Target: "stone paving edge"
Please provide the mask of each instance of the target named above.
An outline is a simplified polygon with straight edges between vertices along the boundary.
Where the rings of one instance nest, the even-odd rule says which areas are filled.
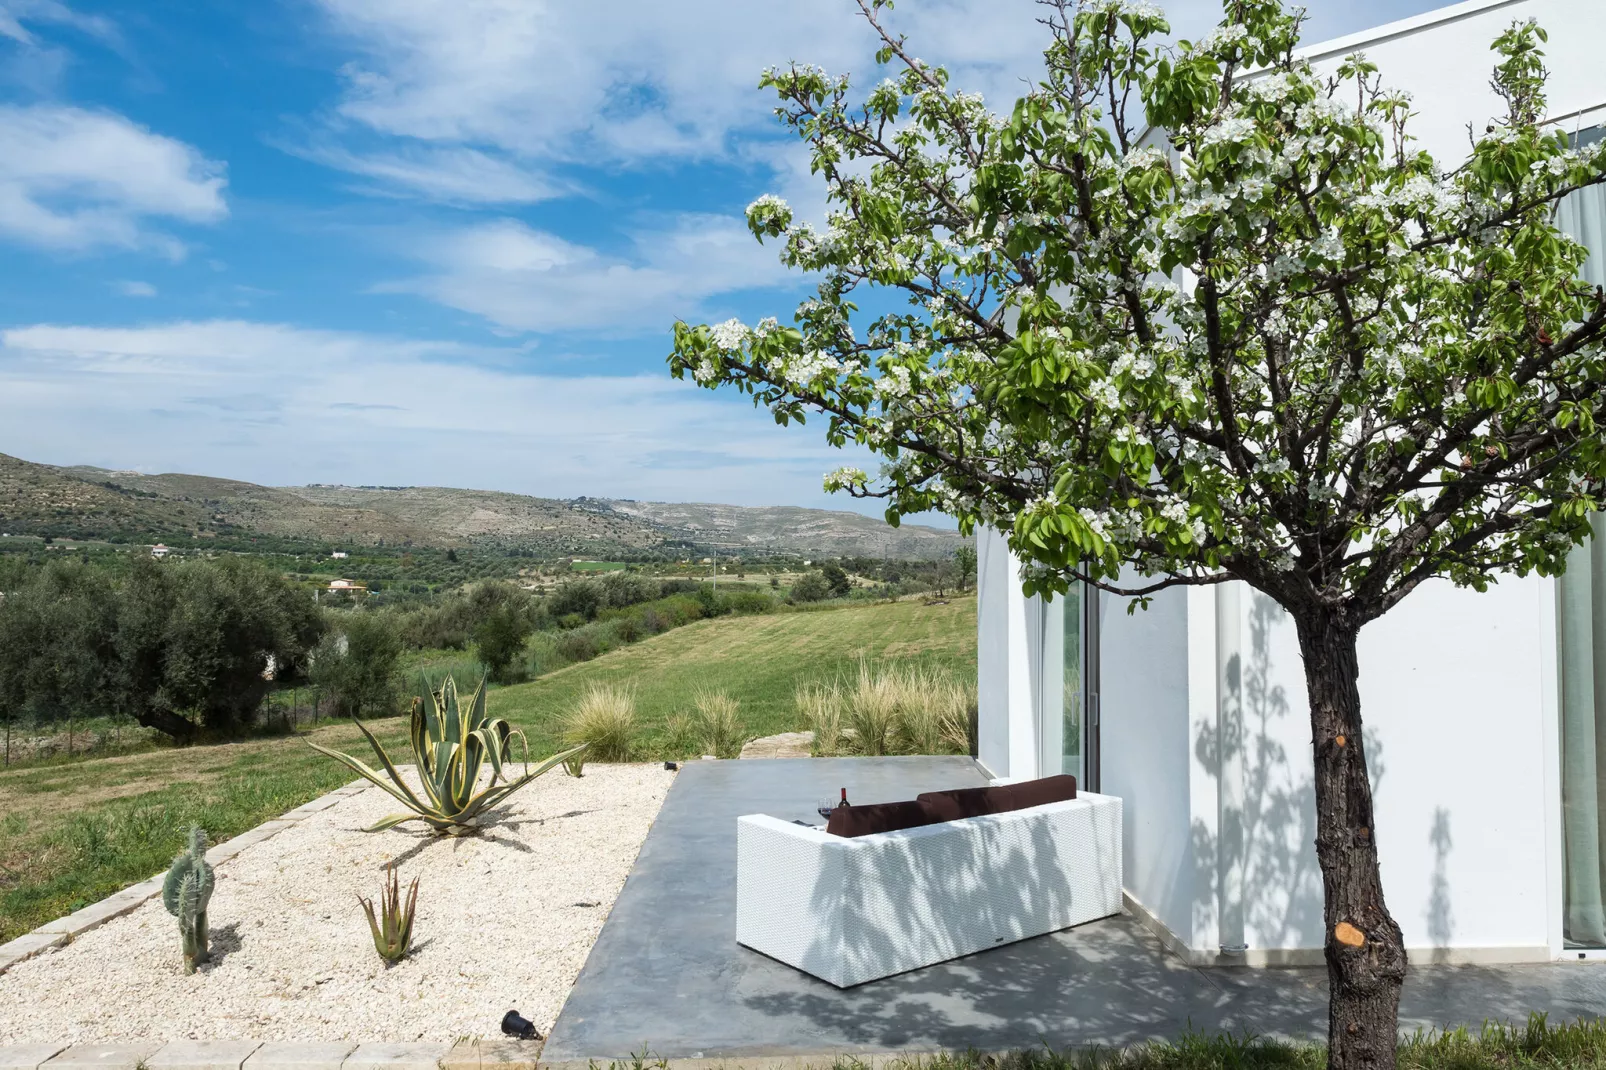
[[[600,1059],[548,1062],[539,1059],[540,1045],[498,1037],[459,1040],[454,1044],[429,1042],[366,1043],[342,1042],[173,1041],[165,1043],[113,1043],[0,1045],[0,1067],[4,1070],[68,1070],[96,1066],[183,1070],[192,1067],[238,1066],[243,1070],[267,1070],[274,1067],[298,1070],[575,1070],[606,1070],[611,1066],[631,1066],[634,1060]],[[816,1055],[742,1056],[719,1058],[667,1058],[661,1062],[671,1070],[828,1070],[837,1059],[849,1058],[864,1070],[884,1070],[907,1061],[911,1053],[865,1053],[823,1052]],[[649,1054],[641,1060],[645,1067],[657,1067],[661,1060]],[[247,1051],[236,1064],[232,1054],[242,1048]],[[216,1052],[222,1060],[199,1058]]]

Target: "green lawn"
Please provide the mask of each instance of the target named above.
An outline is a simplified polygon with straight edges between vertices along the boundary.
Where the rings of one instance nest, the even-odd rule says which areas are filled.
[[[621,684],[634,690],[643,758],[683,758],[689,755],[668,749],[663,730],[668,715],[687,712],[699,687],[723,691],[738,700],[749,735],[760,736],[803,728],[794,708],[794,692],[799,683],[827,680],[856,672],[860,658],[918,662],[974,681],[976,660],[975,598],[959,598],[945,604],[927,605],[915,600],[756,616],[726,617],[694,623],[588,662],[564,668],[526,684],[503,688],[490,696],[490,710],[525,730],[534,753],[558,749],[561,719],[590,684]]]
[[[232,837],[352,779],[347,771],[305,746],[304,737],[366,756],[361,737],[350,724],[326,723],[299,735],[178,749],[169,746],[108,757],[63,758],[0,770],[0,943],[162,870],[181,847],[186,826],[197,821],[217,839]],[[791,696],[797,683],[853,671],[860,657],[920,660],[973,678],[975,667],[975,601],[957,600],[944,606],[904,602],[701,621],[490,695],[491,710],[527,730],[535,755],[556,749],[556,722],[591,681],[622,683],[634,688],[644,734],[642,758],[668,757],[659,738],[664,716],[687,707],[698,686],[722,689],[739,699],[751,735],[789,730],[796,725]],[[398,761],[405,760],[405,722],[397,717],[373,725]]]

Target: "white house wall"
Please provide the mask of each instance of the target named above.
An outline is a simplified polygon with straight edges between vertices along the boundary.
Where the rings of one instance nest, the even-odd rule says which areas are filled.
[[[1022,594],[1018,560],[1010,554],[1005,537],[991,528],[979,528],[976,536],[978,556],[978,758],[997,780],[1031,779],[1060,771],[1053,761],[1060,748],[1059,721],[1063,668],[1063,625],[1061,604]]]
[[[1359,647],[1365,743],[1374,780],[1378,845],[1388,903],[1416,960],[1525,961],[1551,957],[1553,815],[1559,813],[1545,719],[1555,716],[1543,683],[1555,666],[1545,655],[1545,615],[1553,612],[1545,580],[1507,579],[1482,595],[1440,582],[1424,585],[1388,615],[1363,629]],[[1310,961],[1319,956],[1323,940],[1321,880],[1314,849],[1315,822],[1310,734],[1302,663],[1292,620],[1262,594],[1240,591],[1244,932],[1252,961]],[[1198,866],[1191,934],[1155,913],[1202,958],[1214,956],[1216,799],[1213,790],[1219,766],[1215,711],[1196,701],[1191,728],[1194,795],[1192,852]],[[1132,711],[1106,698],[1105,733],[1127,718],[1147,725],[1153,711]],[[1192,624],[1214,627],[1196,597]],[[1130,862],[1155,869],[1156,859]]]
[[[1123,799],[1123,871],[1127,895],[1185,943],[1192,943],[1194,906],[1200,880],[1191,815],[1188,656],[1189,625],[1187,592],[1175,589],[1157,594],[1149,608],[1128,616],[1126,599],[1100,594],[1101,766],[1100,791]]]
[[[1489,45],[1514,22],[1534,18],[1549,32],[1545,62],[1551,73],[1548,84],[1549,116],[1561,122],[1606,104],[1606,85],[1600,77],[1601,50],[1606,41],[1606,4],[1598,0],[1472,0],[1354,35],[1314,45],[1301,51],[1320,69],[1331,71],[1351,52],[1362,51],[1379,66],[1385,86],[1408,90],[1413,96],[1413,114],[1408,129],[1443,164],[1453,164],[1468,155],[1468,123],[1481,136],[1488,117],[1502,113],[1503,103],[1488,85],[1497,57]]]

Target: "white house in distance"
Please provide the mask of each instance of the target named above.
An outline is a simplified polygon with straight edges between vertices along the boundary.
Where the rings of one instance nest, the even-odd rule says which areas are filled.
[[[1298,964],[1322,962],[1322,884],[1316,857],[1310,734],[1303,671],[1293,624],[1268,598],[1240,584],[1168,590],[1131,616],[1124,598],[1081,592],[1049,602],[1022,596],[1016,563],[1000,534],[979,536],[979,759],[997,778],[1020,779],[1067,771],[1124,802],[1124,884],[1128,908],[1192,963]],[[1376,793],[1378,839],[1385,892],[1415,962],[1519,962],[1606,956],[1606,537],[1577,551],[1564,578],[1506,578],[1482,595],[1441,582],[1425,585],[1361,633],[1361,692]],[[1536,18],[1547,30],[1551,119],[1585,144],[1601,138],[1606,120],[1606,3],[1601,0],[1473,0],[1303,50],[1320,69],[1358,50],[1379,64],[1385,83],[1414,95],[1413,133],[1445,166],[1466,157],[1469,125],[1479,132],[1501,105],[1489,87],[1492,40],[1515,20]],[[1559,223],[1599,253],[1585,267],[1591,280],[1606,285],[1606,189],[1596,187],[1563,204]]]

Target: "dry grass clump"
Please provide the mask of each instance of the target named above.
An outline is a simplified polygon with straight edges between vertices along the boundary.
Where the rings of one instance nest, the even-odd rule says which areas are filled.
[[[846,741],[843,730],[842,717],[843,700],[839,684],[833,683],[799,685],[795,692],[795,703],[807,729],[812,733],[811,754],[818,757],[842,754]]]
[[[719,758],[737,758],[747,740],[745,725],[740,716],[738,701],[721,691],[699,690],[694,697],[693,704],[696,712],[692,720],[692,726],[706,753]]]
[[[798,711],[814,736],[812,751],[815,755],[961,754],[969,752],[969,724],[975,701],[975,689],[930,668],[917,665],[872,665],[862,659],[855,679],[847,686],[836,682],[800,686],[794,694]]]
[[[697,728],[692,717],[684,713],[672,713],[667,716],[664,723],[664,747],[666,753],[677,757],[696,751],[699,744]]]
[[[592,684],[583,694],[564,723],[564,740],[571,745],[585,743],[590,744],[583,757],[591,761],[620,762],[629,760],[635,742],[636,728],[634,693],[627,687],[604,684]]]

